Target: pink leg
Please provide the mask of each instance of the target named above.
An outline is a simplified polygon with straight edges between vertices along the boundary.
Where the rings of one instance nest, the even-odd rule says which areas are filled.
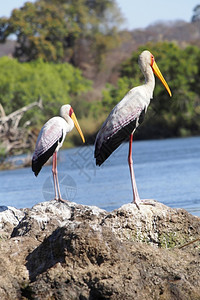
[[[133,134],[131,134],[129,140],[129,151],[128,160],[130,171],[132,185],[133,195],[133,199],[132,203],[136,204],[136,205],[139,210],[139,204],[152,205],[153,205],[154,207],[155,203],[151,203],[150,201],[155,200],[151,199],[147,200],[149,199],[142,200],[140,199],[136,183],[133,167],[132,152],[132,146],[133,138]]]
[[[58,200],[57,188],[56,184],[56,180],[57,166],[57,153],[55,152],[54,151],[53,158],[52,170],[53,176],[54,185],[55,195],[55,200]]]
[[[139,210],[139,203],[141,202],[138,191],[135,178],[133,167],[132,152],[132,148],[133,134],[131,134],[129,140],[129,151],[128,160],[130,171],[132,185],[133,195],[133,204],[134,202]]]
[[[61,196],[60,190],[58,177],[57,166],[57,152],[54,152],[53,157],[53,163],[52,170],[54,183],[55,195],[55,200],[61,201],[63,202],[67,202],[67,200],[63,200]]]

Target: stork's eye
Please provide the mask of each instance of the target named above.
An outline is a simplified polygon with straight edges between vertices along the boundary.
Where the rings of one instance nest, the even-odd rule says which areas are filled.
[[[153,65],[154,61],[154,57],[151,53],[151,67]]]

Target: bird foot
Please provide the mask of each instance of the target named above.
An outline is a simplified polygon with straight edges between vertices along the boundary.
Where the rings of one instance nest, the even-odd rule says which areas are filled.
[[[64,203],[69,203],[69,201],[67,200],[65,200],[61,198],[55,198],[56,201]]]
[[[152,199],[143,199],[141,200],[142,199],[136,200],[132,201],[132,203],[136,205],[136,206],[140,211],[140,205],[148,205],[155,206],[155,204],[156,200]]]

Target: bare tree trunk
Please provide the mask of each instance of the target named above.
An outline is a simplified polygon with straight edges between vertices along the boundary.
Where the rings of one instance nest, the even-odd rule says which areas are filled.
[[[40,97],[39,100],[34,102],[15,111],[8,115],[6,115],[3,107],[0,103],[0,148],[2,153],[3,151],[3,157],[0,158],[1,160],[7,156],[7,155],[17,153],[21,153],[26,149],[31,149],[32,147],[32,140],[33,138],[32,133],[28,132],[27,127],[28,126],[29,126],[31,122],[29,121],[25,122],[22,128],[19,125],[19,123],[24,114],[35,106],[38,106],[41,110],[42,108],[42,100]]]

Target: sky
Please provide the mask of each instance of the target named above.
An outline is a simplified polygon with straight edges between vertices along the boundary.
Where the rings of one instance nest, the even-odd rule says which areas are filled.
[[[127,20],[122,28],[130,30],[138,28],[146,28],[148,25],[153,24],[159,21],[169,21],[182,20],[190,22],[193,14],[193,10],[196,5],[200,4],[200,0],[168,0],[164,1],[158,0],[115,0],[120,8],[123,15]],[[0,9],[0,17],[4,16],[9,17],[12,9],[21,7],[26,0],[1,0]],[[28,0],[33,2],[35,0]]]

